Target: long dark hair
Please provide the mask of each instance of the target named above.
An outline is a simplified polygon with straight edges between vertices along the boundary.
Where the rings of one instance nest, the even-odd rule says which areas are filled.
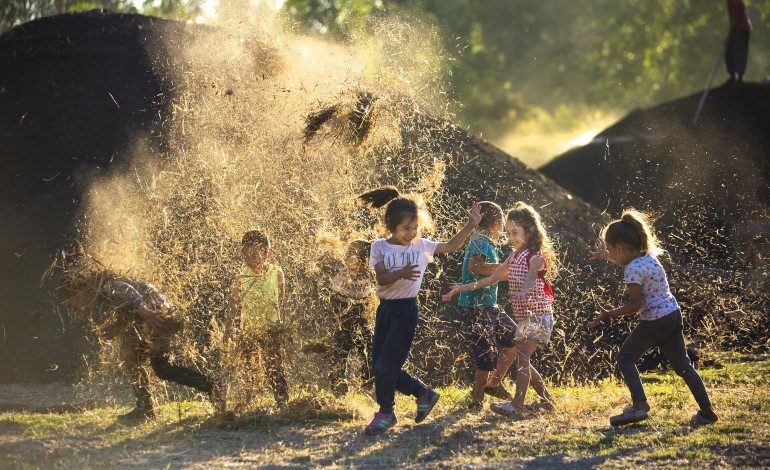
[[[361,194],[359,197],[365,204],[373,208],[379,208],[387,204],[384,215],[383,222],[388,231],[392,233],[395,232],[397,226],[406,220],[410,220],[417,219],[421,230],[432,230],[433,226],[432,219],[425,209],[423,200],[421,196],[414,194],[402,194],[395,186],[386,186]]]
[[[540,252],[546,262],[546,279],[553,281],[558,271],[558,262],[557,255],[552,242],[543,225],[539,214],[533,207],[523,202],[516,202],[511,210],[507,213],[507,221],[512,221],[527,233],[527,237],[526,248],[531,252]]]

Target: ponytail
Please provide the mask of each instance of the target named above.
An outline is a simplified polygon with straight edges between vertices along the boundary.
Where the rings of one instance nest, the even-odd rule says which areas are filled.
[[[420,195],[402,194],[395,186],[386,186],[361,194],[359,197],[365,204],[372,208],[381,208],[387,204],[384,216],[384,224],[388,231],[394,233],[397,226],[401,224],[404,220],[418,219],[420,229],[424,231],[431,232],[434,228],[432,219],[425,209],[423,200]]]
[[[372,190],[360,195],[359,198],[363,201],[365,205],[368,205],[373,208],[379,208],[393,200],[400,197],[401,195],[397,188],[393,186],[387,186]]]
[[[634,209],[627,209],[622,214],[620,219],[612,222],[603,231],[603,237],[606,243],[615,245],[621,243],[626,245],[633,249],[646,252],[654,256],[659,256],[663,251],[654,233],[651,220],[649,216],[641,212]]]

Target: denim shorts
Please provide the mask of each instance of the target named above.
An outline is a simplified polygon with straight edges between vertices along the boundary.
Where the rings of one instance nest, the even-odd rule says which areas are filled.
[[[517,322],[517,327],[515,339],[518,342],[530,340],[535,340],[542,343],[548,343],[552,334],[554,323],[554,319],[552,315],[539,315],[537,316],[532,316],[522,319]]]

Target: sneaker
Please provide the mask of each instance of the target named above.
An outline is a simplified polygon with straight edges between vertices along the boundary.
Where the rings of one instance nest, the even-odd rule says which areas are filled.
[[[376,412],[373,419],[365,428],[364,433],[368,435],[375,435],[380,434],[396,424],[397,420],[394,413],[386,413]]]
[[[414,420],[417,423],[423,422],[440,398],[440,395],[431,389],[427,388],[416,400],[417,410]]]
[[[493,397],[505,400],[511,400],[513,397],[511,393],[501,384],[493,387],[488,386],[484,388],[484,393]]]
[[[499,402],[490,404],[490,410],[496,413],[509,417],[516,419],[522,419],[525,417],[522,412],[517,411],[511,402]]]
[[[483,403],[481,402],[471,401],[467,406],[467,411],[472,412],[478,412],[482,410],[483,408]]]
[[[137,407],[130,411],[126,413],[117,416],[118,421],[142,421],[155,418],[156,415],[152,409],[141,409]]]
[[[610,424],[613,426],[620,426],[638,422],[648,419],[648,410],[641,409],[637,409],[630,405],[625,408],[621,414],[610,417]]]
[[[712,411],[710,413],[699,410],[691,419],[691,423],[696,426],[703,425],[713,424],[718,420],[718,416]],[[711,416],[707,415],[710,414]]]

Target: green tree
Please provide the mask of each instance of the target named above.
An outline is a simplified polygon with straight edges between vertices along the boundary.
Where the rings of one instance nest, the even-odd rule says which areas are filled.
[[[386,8],[386,3],[395,4],[400,2],[382,0],[287,0],[284,4],[283,8],[296,18],[309,30],[339,39],[346,39],[352,32],[365,30],[367,19],[372,15],[383,12]]]
[[[446,48],[457,57],[447,65],[451,71],[448,77],[456,96],[463,104],[460,116],[463,121],[492,136],[537,113],[556,113],[566,107],[588,106],[601,108],[624,109],[646,105],[700,90],[720,49],[727,30],[727,16],[724,1],[704,2],[700,0],[497,0],[418,0],[410,2],[391,0],[288,0],[284,8],[309,28],[332,37],[344,37],[352,30],[360,30],[369,15],[389,13],[407,5],[418,10],[443,29]],[[770,67],[768,19],[770,0],[754,0],[747,3],[754,22],[747,79],[761,79]]]
[[[29,21],[46,16],[98,9],[114,12],[129,13],[138,13],[131,0],[0,0],[0,33]],[[145,0],[142,9],[143,14],[181,20],[193,20],[200,13],[203,0]]]
[[[185,20],[194,20],[201,12],[203,0],[145,0],[144,3],[142,13],[146,15],[172,19]]]

